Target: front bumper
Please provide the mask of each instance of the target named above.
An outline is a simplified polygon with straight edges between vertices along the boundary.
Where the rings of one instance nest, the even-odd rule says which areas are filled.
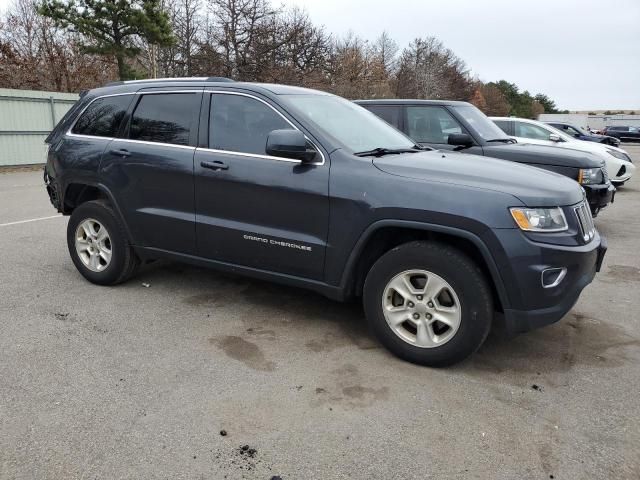
[[[598,234],[586,245],[571,247],[538,243],[525,240],[526,244],[516,245],[516,232],[504,232],[499,236],[510,236],[507,240],[507,255],[511,257],[507,289],[510,300],[509,308],[504,308],[504,321],[507,332],[514,334],[524,332],[557,322],[565,316],[575,304],[584,288],[591,283],[596,273],[600,270],[607,248],[606,239]],[[542,272],[550,268],[566,268],[566,275],[558,285],[550,288],[544,288],[541,279]]]
[[[636,168],[634,164],[629,162],[624,162],[619,168],[616,172],[614,176],[610,176],[610,181],[617,183],[622,183],[628,181],[632,177],[635,172]]]
[[[585,191],[588,203],[594,216],[601,209],[614,202],[616,188],[609,182],[606,183],[593,185],[584,185],[583,187]]]

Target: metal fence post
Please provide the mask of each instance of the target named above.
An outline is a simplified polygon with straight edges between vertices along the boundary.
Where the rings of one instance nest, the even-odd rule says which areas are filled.
[[[49,100],[50,105],[51,121],[52,129],[55,128],[56,124],[55,111],[55,104],[54,97],[50,95]]]

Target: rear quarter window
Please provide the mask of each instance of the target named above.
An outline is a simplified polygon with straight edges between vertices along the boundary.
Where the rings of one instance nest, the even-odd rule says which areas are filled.
[[[73,134],[94,136],[101,137],[115,137],[132,98],[132,95],[120,95],[116,96],[104,97],[95,100],[86,108],[74,125],[72,129]]]

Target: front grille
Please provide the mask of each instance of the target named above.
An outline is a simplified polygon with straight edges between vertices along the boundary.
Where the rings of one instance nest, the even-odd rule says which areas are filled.
[[[585,242],[589,242],[595,235],[595,227],[589,206],[584,202],[574,208],[578,220],[580,231]]]

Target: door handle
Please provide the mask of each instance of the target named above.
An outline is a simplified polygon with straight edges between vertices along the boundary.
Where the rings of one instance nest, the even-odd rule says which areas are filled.
[[[110,150],[110,153],[114,155],[123,157],[127,157],[131,156],[131,154],[128,150],[124,149],[120,149],[118,150],[112,149],[114,150]]]
[[[215,171],[222,170],[228,170],[228,165],[221,161],[201,161],[200,165],[204,168],[210,169]]]

